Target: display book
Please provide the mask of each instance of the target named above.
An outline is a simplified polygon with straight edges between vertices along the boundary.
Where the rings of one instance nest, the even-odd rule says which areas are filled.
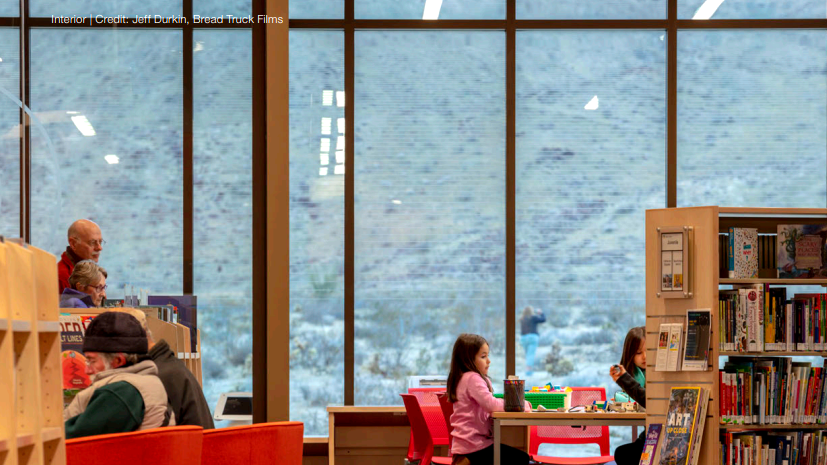
[[[664,323],[659,326],[655,371],[704,371],[708,370],[709,344],[711,336],[711,311],[707,309],[691,309],[686,311],[686,332],[684,336],[684,323]]]
[[[671,388],[662,441],[660,448],[658,465],[697,465],[702,446],[703,433],[710,394],[708,389],[701,387],[675,387]]]
[[[771,351],[791,352],[798,351],[807,352],[827,350],[827,294],[800,293],[787,300],[787,289],[783,287],[771,287],[765,283],[745,286],[737,289],[719,291],[719,350],[731,352],[760,352]]]

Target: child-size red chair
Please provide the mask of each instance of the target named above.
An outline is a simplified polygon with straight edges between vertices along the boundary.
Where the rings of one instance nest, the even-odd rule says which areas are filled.
[[[448,397],[447,392],[443,394],[438,396],[438,398],[442,413],[447,427],[448,433],[448,437],[449,455],[453,455],[450,452],[450,448],[452,444],[452,434],[453,428],[451,424],[451,417],[453,413],[453,403],[449,401]]]
[[[203,432],[203,448],[201,465],[301,465],[303,450],[303,423],[292,421],[283,421],[209,430]]]
[[[124,465],[201,465],[203,429],[197,426],[172,426],[125,433],[109,434],[70,439],[66,441],[66,465],[109,465],[113,464]]]
[[[450,465],[452,461],[452,457],[444,457],[434,456],[434,444],[423,413],[416,396],[411,394],[400,394],[403,400],[413,436],[414,442],[413,460],[419,460],[421,465]]]
[[[530,431],[529,453],[534,461],[547,464],[560,465],[590,465],[603,464],[613,461],[614,457],[610,453],[609,426],[531,426]],[[562,457],[537,455],[541,443],[562,444],[584,444],[595,443],[599,445],[601,455],[588,457]],[[592,404],[593,401],[606,401],[605,387],[572,387],[571,406]]]
[[[408,393],[416,396],[418,401],[435,446],[449,445],[449,436],[446,424],[442,414],[439,401],[438,396],[445,392],[445,387],[436,387],[432,388],[409,388]],[[413,432],[412,430],[410,438],[407,456],[408,461],[415,460],[413,456],[415,448],[414,441]]]

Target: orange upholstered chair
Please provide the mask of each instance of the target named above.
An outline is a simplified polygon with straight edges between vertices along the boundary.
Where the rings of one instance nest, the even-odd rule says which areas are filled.
[[[201,465],[202,436],[202,427],[192,426],[176,426],[125,433],[92,436],[67,440],[66,447],[67,465]]]
[[[201,457],[201,465],[301,465],[303,450],[303,422],[273,422],[252,425],[209,430],[203,432],[203,451]]]

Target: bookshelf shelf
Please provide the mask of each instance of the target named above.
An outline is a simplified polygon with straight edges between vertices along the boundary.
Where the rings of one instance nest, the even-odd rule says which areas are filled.
[[[40,333],[58,333],[60,330],[60,326],[58,321],[38,321],[37,326],[37,331]]]
[[[760,284],[793,285],[818,285],[827,286],[827,279],[788,279],[766,278],[742,279],[720,278],[718,283],[723,285],[728,284]]]
[[[41,439],[43,442],[47,442],[59,439],[61,438],[63,434],[62,427],[50,427],[44,428],[41,432]]]
[[[30,321],[18,320],[12,320],[12,331],[17,333],[18,332],[31,332],[32,325]]]
[[[827,425],[823,424],[784,424],[762,425],[745,425],[723,424],[719,427],[724,430],[743,430],[762,431],[785,430],[812,430],[827,429]]]
[[[29,433],[27,434],[18,434],[16,437],[16,443],[18,448],[21,448],[29,446],[34,445],[34,434]]]
[[[816,356],[827,357],[827,351],[796,351],[784,352],[780,351],[748,352],[720,351],[718,355],[721,356],[733,356],[760,357],[803,356]]]

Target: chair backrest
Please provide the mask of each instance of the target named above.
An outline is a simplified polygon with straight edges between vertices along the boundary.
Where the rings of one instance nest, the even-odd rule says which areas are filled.
[[[400,394],[403,400],[408,418],[411,428],[413,440],[413,460],[420,460],[422,464],[430,464],[434,446],[425,418],[416,396],[412,394]]]
[[[441,409],[438,396],[447,390],[443,387],[435,388],[409,388],[408,393],[416,396],[432,438],[434,445],[448,445],[449,441],[449,433],[447,425]]]
[[[606,456],[611,454],[610,449],[609,426],[586,426],[582,427],[562,426],[541,426],[531,427],[530,436],[530,454],[536,454],[541,443],[564,444],[580,444],[597,443],[600,449],[600,455]],[[592,404],[593,401],[606,401],[605,387],[572,387],[571,406]]]
[[[204,431],[202,459],[201,465],[301,465],[303,450],[303,423],[287,421],[266,423],[210,430]]]
[[[203,429],[196,426],[174,426],[133,432],[92,436],[66,440],[66,465],[109,465],[113,464],[124,465],[201,465]]]
[[[449,451],[452,444],[452,434],[453,428],[451,424],[451,417],[453,413],[453,403],[449,401],[448,397],[447,392],[438,396],[438,399],[443,416],[447,427],[448,435],[448,441]]]

